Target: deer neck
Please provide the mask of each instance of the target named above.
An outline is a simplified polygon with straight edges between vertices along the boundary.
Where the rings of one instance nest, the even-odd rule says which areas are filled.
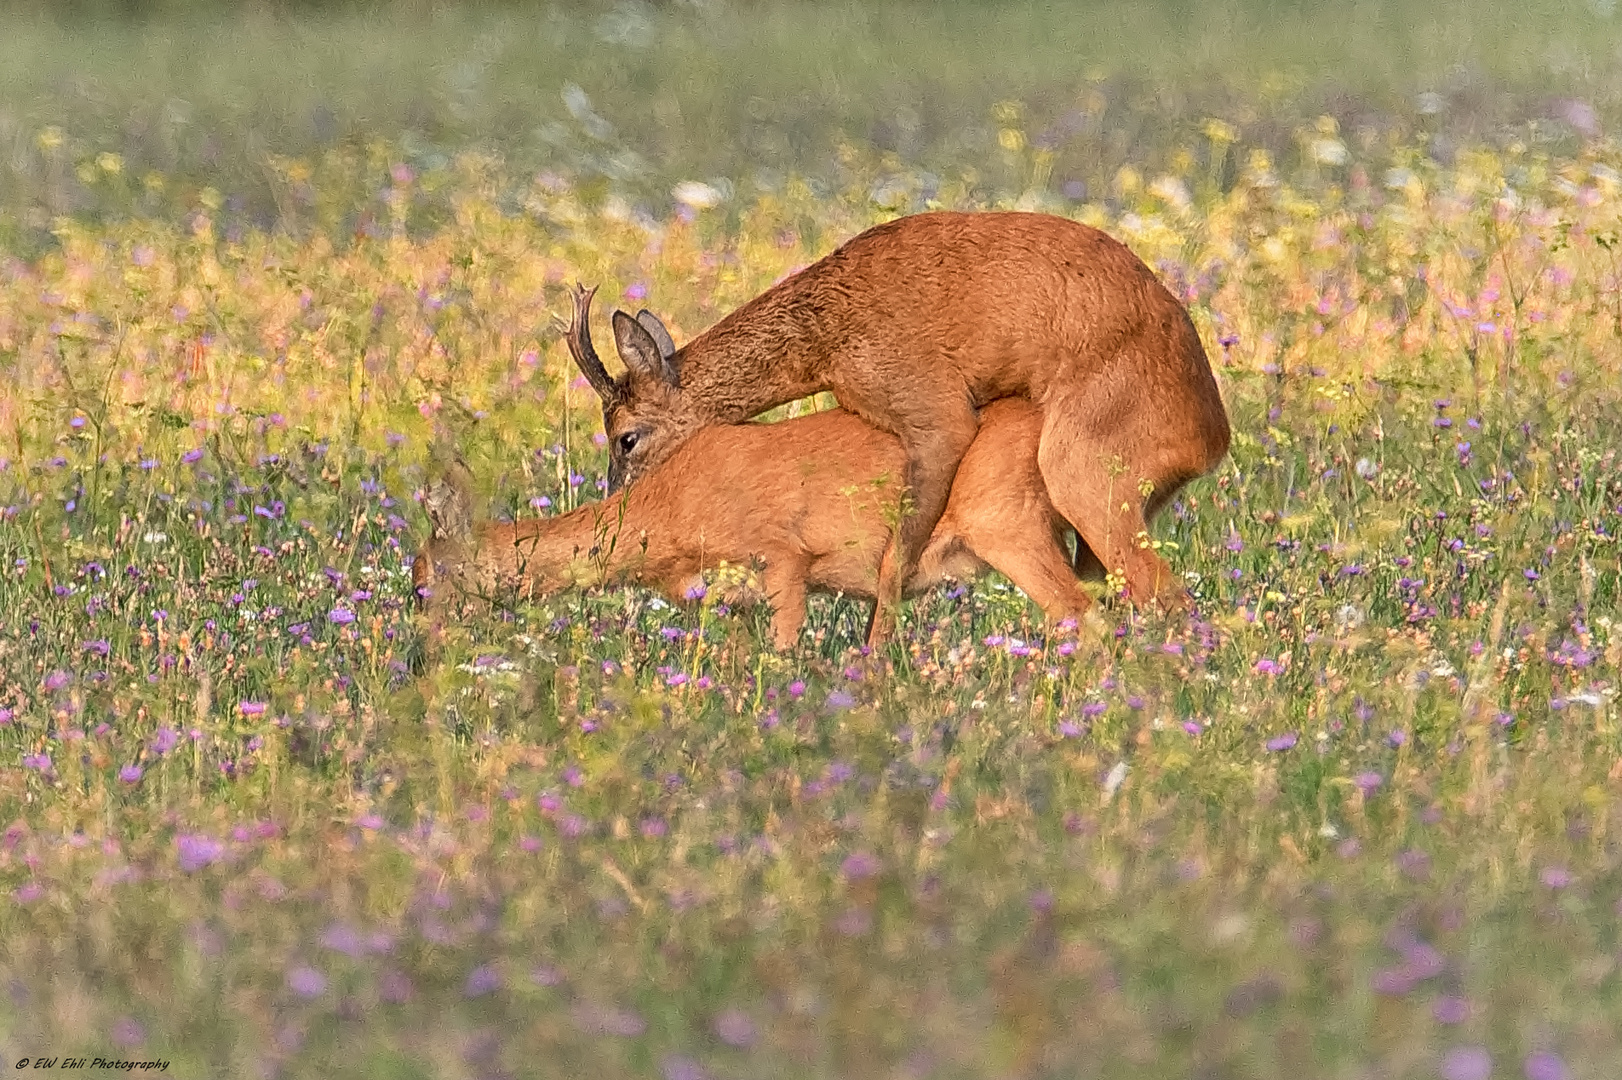
[[[830,353],[822,328],[825,321],[809,305],[795,300],[792,278],[742,306],[689,343],[680,353],[681,396],[710,423],[740,423],[766,410],[826,389],[826,361]]]
[[[610,498],[555,517],[487,527],[481,545],[508,574],[520,580],[542,583],[547,591],[568,584],[590,585],[623,577],[639,552],[637,538],[641,528],[640,499]]]

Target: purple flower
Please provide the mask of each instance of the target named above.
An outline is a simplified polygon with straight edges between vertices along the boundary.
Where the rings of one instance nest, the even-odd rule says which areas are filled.
[[[1403,746],[1407,740],[1407,736],[1405,732],[1400,730],[1393,730],[1388,737],[1389,744],[1394,748],[1399,748]]]
[[[1426,852],[1415,849],[1407,849],[1397,855],[1395,860],[1400,871],[1406,876],[1415,881],[1427,880],[1430,874],[1431,859]]]
[[[164,755],[173,749],[178,742],[180,736],[174,729],[167,727],[162,727],[157,732],[151,745],[152,750],[159,755]]]
[[[1541,882],[1550,889],[1559,890],[1568,887],[1572,881],[1572,876],[1568,870],[1563,867],[1551,866],[1543,869],[1540,875]]]
[[[840,690],[835,690],[827,696],[827,707],[831,710],[841,710],[850,708],[855,705],[855,700],[850,694]]]
[[[1570,1073],[1562,1059],[1554,1053],[1539,1050],[1527,1056],[1524,1063],[1525,1080],[1569,1080]]]
[[[378,989],[380,1000],[389,1003],[403,1003],[413,996],[413,987],[409,978],[399,970],[389,969],[379,978]]]
[[[1405,966],[1380,969],[1371,977],[1371,987],[1376,993],[1389,996],[1404,996],[1413,989],[1415,979]]]
[[[1281,669],[1280,665],[1274,660],[1270,658],[1264,658],[1257,661],[1254,667],[1254,671],[1259,674],[1270,675],[1276,675],[1280,673]]]
[[[121,781],[128,784],[133,784],[139,782],[143,775],[143,771],[142,767],[136,764],[131,764],[122,768],[118,774]]]
[[[239,707],[242,715],[247,717],[263,715],[267,707],[265,702],[241,701]]]
[[[307,966],[298,966],[289,971],[286,978],[287,985],[297,996],[307,999],[318,997],[325,991],[327,983],[325,976],[320,971]]]
[[[335,608],[330,611],[328,617],[330,622],[337,625],[343,625],[355,622],[355,614],[350,610],[343,608]]]
[[[1289,750],[1298,743],[1298,733],[1291,731],[1267,741],[1266,747],[1269,751],[1278,752]]]
[[[749,1016],[737,1009],[728,1009],[717,1016],[714,1023],[715,1034],[726,1044],[738,1048],[746,1048],[752,1045],[757,1037],[756,1026]]]
[[[1381,786],[1384,781],[1382,776],[1378,773],[1370,771],[1358,774],[1353,781],[1354,785],[1366,795]]]
[[[181,460],[183,463],[190,464],[197,462],[202,458],[204,452],[203,448],[198,447],[182,455]]]
[[[197,871],[221,858],[224,853],[224,846],[216,839],[200,834],[183,834],[175,839],[180,867],[184,871],[189,873]]]
[[[1476,1046],[1463,1046],[1452,1048],[1444,1054],[1440,1066],[1440,1074],[1443,1080],[1489,1080],[1492,1072],[1492,1058],[1486,1049]]]
[[[854,881],[864,879],[878,872],[880,865],[878,860],[871,854],[864,852],[858,852],[847,856],[841,865],[841,873],[847,880]]]
[[[1469,1003],[1465,998],[1450,995],[1437,998],[1433,1005],[1432,1012],[1437,1022],[1446,1025],[1456,1025],[1468,1021],[1471,1011]]]
[[[127,1016],[119,1019],[112,1026],[109,1033],[110,1038],[114,1045],[121,1049],[127,1050],[138,1046],[146,1040],[146,1032],[142,1025],[132,1018]]]
[[[71,676],[66,671],[56,670],[46,677],[43,683],[44,689],[49,692],[60,690],[70,682]]]
[[[482,996],[499,988],[501,983],[499,974],[493,966],[487,965],[481,965],[470,972],[464,987],[464,995],[469,998]]]
[[[21,762],[24,767],[34,769],[42,773],[50,772],[52,765],[49,755],[45,753],[23,755]]]
[[[324,947],[351,957],[361,957],[364,953],[364,946],[355,930],[345,923],[333,923],[322,936],[321,943]]]

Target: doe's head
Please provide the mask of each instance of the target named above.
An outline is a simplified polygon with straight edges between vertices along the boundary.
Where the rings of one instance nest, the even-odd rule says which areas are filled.
[[[641,477],[667,459],[702,423],[689,409],[682,392],[679,354],[670,335],[658,318],[644,308],[635,317],[616,309],[612,317],[615,345],[627,371],[617,381],[607,373],[592,344],[589,325],[590,304],[596,290],[577,285],[572,289],[573,312],[565,339],[574,361],[602,400],[605,432],[609,449],[608,491],[613,492]]]
[[[416,553],[412,564],[413,586],[420,606],[428,604],[433,593],[442,592],[461,576],[475,543],[472,504],[472,473],[462,461],[454,460],[445,467],[440,477],[431,483],[424,497],[424,508],[430,520],[430,538]]]

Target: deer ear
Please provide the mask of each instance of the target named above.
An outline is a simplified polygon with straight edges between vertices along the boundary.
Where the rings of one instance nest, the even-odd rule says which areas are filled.
[[[668,362],[675,355],[676,347],[672,337],[660,319],[647,309],[642,309],[637,314],[636,319],[649,333],[654,339],[663,358]]]
[[[616,310],[612,318],[616,347],[627,368],[637,375],[662,381],[672,389],[679,389],[679,378],[673,354],[668,357],[664,355],[653,335],[641,322],[622,311]]]
[[[472,509],[472,476],[466,465],[455,459],[446,467],[442,476],[431,484],[424,499],[424,506],[430,521],[432,538],[463,542],[470,540],[473,532]]]

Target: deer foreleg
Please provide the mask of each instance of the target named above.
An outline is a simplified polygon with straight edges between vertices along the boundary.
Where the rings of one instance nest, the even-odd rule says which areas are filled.
[[[763,585],[767,600],[773,608],[772,625],[774,647],[779,651],[789,651],[795,647],[805,620],[807,597],[806,568],[803,562],[786,556],[768,559],[763,575]]]

